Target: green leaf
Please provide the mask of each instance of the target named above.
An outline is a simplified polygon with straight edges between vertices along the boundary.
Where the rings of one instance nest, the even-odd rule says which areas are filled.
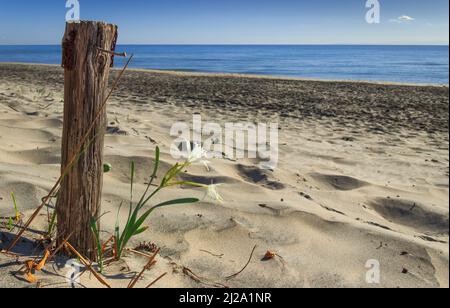
[[[199,199],[195,198],[185,198],[181,199],[178,199],[165,202],[161,203],[157,205],[152,209],[154,209],[166,206],[173,205],[186,204],[195,203],[199,202]]]
[[[10,216],[8,222],[8,230],[11,231],[13,230],[13,220]]]
[[[194,182],[184,181],[182,182],[175,182],[170,184],[170,186],[174,186],[183,185],[196,187],[203,188],[207,188],[208,186],[204,184],[196,183]]]
[[[112,165],[108,163],[106,163],[103,165],[103,169],[104,173],[109,173],[112,169]]]
[[[97,226],[97,222],[96,219],[92,218],[91,218],[90,222],[90,226],[96,241],[97,249],[97,254],[99,259],[100,273],[103,271],[103,258],[102,245],[100,239],[100,235],[99,230]]]
[[[130,196],[130,200],[131,204],[133,200],[133,191],[134,185],[135,169],[135,163],[133,160],[131,163],[131,183]]]
[[[158,208],[173,205],[193,203],[198,202],[200,199],[188,198],[173,200],[161,203],[153,207],[140,216],[140,212],[153,197],[160,191],[174,178],[188,165],[184,164],[176,164],[170,168],[161,181],[161,184],[152,192],[148,194],[154,180],[156,179],[160,163],[160,150],[158,146],[156,149],[153,171],[146,189],[139,202],[133,207],[133,194],[135,173],[136,167],[134,162],[131,163],[131,178],[130,201],[129,214],[125,226],[121,234],[118,223],[119,217],[119,212],[117,218],[115,233],[117,240],[118,257],[120,258],[123,251],[131,238],[148,230],[148,227],[141,227],[145,222],[152,212]],[[197,186],[187,182],[185,183],[195,186]]]
[[[17,203],[16,201],[14,191],[13,193],[12,191],[11,196],[12,199],[15,212],[15,216],[17,220],[18,219],[20,215],[20,212],[18,210]]]
[[[130,225],[134,224],[132,223],[133,205],[133,193],[134,185],[135,167],[135,163],[133,160],[130,167],[131,171],[130,182],[131,180],[130,189],[130,197],[129,212],[126,225],[125,224],[124,232],[121,237],[117,237],[118,241],[122,244],[126,235],[126,231],[130,229]]]
[[[160,148],[158,147],[156,147],[155,157],[154,170],[151,177],[154,178],[156,178],[158,169],[159,168],[160,158]]]
[[[161,203],[157,205],[149,210],[144,214],[136,221],[135,228],[134,230],[137,230],[145,221],[152,212],[157,209],[163,207],[171,205],[177,205],[193,203],[197,203],[200,199],[192,198],[187,198],[183,199],[178,199]]]
[[[128,242],[135,234],[135,233],[139,231],[141,227],[153,211],[157,209],[165,206],[191,203],[195,203],[199,201],[199,199],[191,198],[188,198],[184,199],[180,199],[169,201],[159,204],[156,206],[150,209],[146,212],[133,224],[129,226],[129,230],[126,230],[126,235],[124,236],[123,243],[124,247]]]
[[[55,228],[56,224],[56,221],[57,213],[55,209],[52,214],[51,219],[48,230],[48,235],[50,235],[51,236]]]
[[[141,198],[138,204],[139,207],[141,207],[150,200],[150,198],[146,199],[148,191],[153,183],[154,179],[157,177],[157,173],[159,168],[160,160],[160,151],[159,147],[156,147],[155,157],[154,168],[152,175],[150,177],[149,182],[144,193]],[[152,196],[154,195],[153,193]],[[144,201],[145,199],[145,203]]]
[[[116,237],[118,253],[120,254],[121,250],[120,249],[121,244],[120,239],[120,228],[119,217],[121,208],[123,204],[124,203],[121,203],[118,210],[116,217],[115,232],[115,237]]]
[[[133,236],[136,236],[143,233],[149,229],[149,227],[145,227],[138,229],[134,234]]]

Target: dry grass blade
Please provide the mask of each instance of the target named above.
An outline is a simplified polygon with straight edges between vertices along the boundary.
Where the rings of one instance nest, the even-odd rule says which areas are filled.
[[[113,256],[116,261],[118,258],[118,239],[114,236],[113,252]]]
[[[238,272],[234,274],[227,277],[226,276],[226,280],[229,280],[234,278],[241,274],[248,266],[250,263],[253,257],[255,251],[257,247],[256,245],[255,245],[251,253],[248,261],[244,267]]]
[[[95,116],[93,121],[87,131],[79,145],[76,149],[74,157],[70,161],[70,162],[64,169],[59,178],[53,187],[50,192],[45,198],[40,206],[36,210],[21,229],[14,240],[7,249],[8,253],[14,247],[22,236],[24,232],[28,229],[31,224],[45,206],[50,200],[58,188],[66,174],[68,173],[76,161],[79,157],[79,154],[82,150],[84,145],[92,131],[97,121],[100,117],[103,111],[106,106],[107,102],[116,88],[119,82],[125,71],[128,67],[130,63],[133,58],[133,55],[131,55],[127,62],[115,80],[110,91],[101,106],[98,112]]]
[[[211,282],[207,279],[199,276],[192,271],[191,269],[184,267],[183,268],[183,273],[189,277],[196,282],[202,284],[206,286],[217,288],[229,288],[229,287],[220,283],[212,282]]]
[[[204,249],[200,250],[200,252],[203,252],[208,254],[214,257],[221,258],[223,258],[224,254],[216,254],[211,252],[207,250],[202,250]]]
[[[148,254],[138,251],[137,251],[133,249],[128,248],[124,250],[127,251],[143,257],[150,258],[148,259],[152,258],[152,256]]]
[[[102,248],[102,252],[105,252],[107,248],[108,244],[112,242],[114,246],[115,237],[113,236],[111,236],[111,238],[107,240],[107,241],[103,243]]]
[[[138,275],[135,276],[130,282],[127,288],[134,288],[134,287],[141,278],[145,271],[149,270],[156,262],[155,259],[160,250],[159,248],[149,259],[148,263],[147,264]]]
[[[168,274],[167,272],[163,274],[156,279],[145,288],[147,289],[151,287],[164,277]]]
[[[65,246],[73,253],[77,256],[82,263],[83,263],[99,282],[108,288],[112,288],[111,287],[101,276],[101,275],[94,270],[89,262],[71,245],[66,240],[65,242]]]
[[[4,254],[11,257],[19,258],[20,256],[18,254],[12,253],[6,250],[1,250],[0,253]]]
[[[65,243],[69,241],[73,234],[73,232],[71,232],[67,238],[56,248],[50,256],[49,255],[48,261],[51,261],[54,257],[60,250],[64,248]]]

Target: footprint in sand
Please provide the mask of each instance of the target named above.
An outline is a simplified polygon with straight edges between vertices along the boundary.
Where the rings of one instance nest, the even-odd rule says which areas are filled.
[[[266,188],[273,190],[281,190],[286,188],[284,184],[271,179],[272,176],[270,171],[260,169],[256,167],[240,165],[240,164],[236,167],[240,176],[246,181],[254,184],[258,184]]]
[[[318,173],[314,173],[310,176],[324,186],[329,189],[334,189],[342,191],[349,191],[354,190],[370,185],[369,183],[350,177],[346,176],[332,175],[327,175]]]
[[[394,223],[412,228],[417,231],[423,233],[430,233],[436,235],[448,235],[449,231],[449,215],[448,211],[441,210],[412,201],[408,200],[399,199],[377,198],[370,203],[371,207],[380,215],[387,220]]]

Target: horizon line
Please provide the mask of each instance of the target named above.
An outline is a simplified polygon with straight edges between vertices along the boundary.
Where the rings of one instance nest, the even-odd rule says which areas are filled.
[[[219,43],[215,44],[199,43],[201,44],[193,43],[181,43],[183,44],[175,43],[121,43],[117,44],[118,46],[122,45],[143,46],[435,46],[450,47],[449,42],[445,43],[378,43],[380,44],[372,43],[310,43],[288,44],[250,43],[239,43],[235,44],[229,43]],[[46,43],[28,44],[16,43],[10,44],[0,43],[0,46],[60,46],[61,44],[52,43],[48,44]]]

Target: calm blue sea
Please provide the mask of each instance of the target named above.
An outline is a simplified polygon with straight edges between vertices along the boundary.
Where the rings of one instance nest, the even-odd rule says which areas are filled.
[[[135,54],[135,59],[130,66],[137,68],[202,72],[227,73],[260,74],[278,76],[316,78],[320,79],[371,80],[416,83],[449,84],[449,46],[312,46],[308,45],[294,46],[240,46],[171,45],[120,45],[117,50]],[[0,62],[18,62],[59,64],[61,60],[60,46],[0,46]],[[116,66],[122,65],[124,61],[118,60]]]

